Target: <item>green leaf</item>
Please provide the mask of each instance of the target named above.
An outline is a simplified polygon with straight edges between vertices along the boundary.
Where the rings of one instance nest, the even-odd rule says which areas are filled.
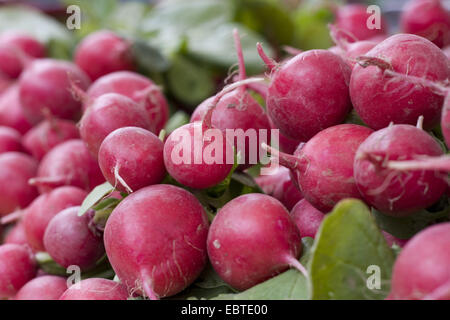
[[[374,219],[366,205],[359,200],[347,199],[338,203],[332,212],[326,216],[318,232],[312,251],[312,256],[309,267],[312,299],[384,299],[389,292],[391,272],[394,261],[394,253],[388,246]],[[368,267],[379,266],[380,276],[380,289],[369,289],[368,283],[374,273],[368,273]]]
[[[165,127],[165,131],[169,134],[173,132],[176,129],[190,122],[190,116],[185,112],[180,110],[171,116]]]
[[[161,54],[159,50],[150,44],[144,41],[137,39],[132,39],[132,51],[137,63],[138,67],[143,70],[147,72],[163,72],[169,69],[169,61]]]
[[[240,293],[232,294],[221,294],[212,300],[304,300],[308,299],[308,286],[306,278],[298,271],[293,269],[287,271],[247,290]],[[312,238],[305,238],[302,240],[303,246],[303,254],[300,262],[305,265],[310,257],[309,253],[313,240]]]
[[[21,6],[5,6],[0,8],[0,33],[13,30],[23,32],[33,36],[40,41],[46,44],[53,40],[65,43],[70,43],[73,41],[71,33],[69,32],[67,28],[56,20],[40,12],[40,11]]]
[[[110,183],[106,182],[94,188],[84,200],[82,204],[78,213],[79,216],[82,216],[84,214],[95,205],[109,194],[115,189]]]

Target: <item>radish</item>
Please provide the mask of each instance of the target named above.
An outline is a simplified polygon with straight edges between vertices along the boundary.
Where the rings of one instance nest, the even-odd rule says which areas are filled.
[[[92,155],[98,157],[98,151],[102,142],[108,134],[119,128],[130,126],[140,127],[151,131],[155,129],[150,123],[145,111],[144,107],[138,104],[128,97],[114,93],[109,93],[101,96],[94,100],[83,116],[80,122],[80,134]]]
[[[442,48],[450,44],[450,13],[442,4],[440,0],[410,0],[405,6],[402,12],[400,22],[403,32],[418,35],[426,38]]]
[[[207,244],[208,254],[212,265],[217,273],[224,281],[237,290],[245,290],[276,275],[291,267],[296,268],[306,276],[306,271],[297,259],[301,253],[302,249],[299,231],[283,205],[276,199],[267,195],[259,194],[247,194],[234,199],[221,208],[212,223],[208,236]]]
[[[149,79],[139,74],[125,71],[115,72],[102,77],[94,82],[87,92],[86,97],[87,102],[107,93],[116,93],[124,95],[132,99],[136,102],[144,106],[150,118],[150,122],[154,128],[154,133],[157,134],[163,129],[169,117],[169,110],[167,102],[160,88]],[[88,107],[90,103],[85,103],[84,108]]]
[[[71,286],[60,296],[59,300],[127,300],[129,297],[126,287],[119,283],[111,280],[99,278],[90,278],[81,281],[77,284]]]
[[[81,102],[76,100],[71,91],[72,83],[76,83],[77,86],[84,90],[90,85],[90,81],[87,75],[73,63],[65,61],[52,59],[36,59],[24,71],[19,81],[20,91],[20,98],[24,112],[30,122],[36,124],[42,120],[47,115],[52,115],[58,118],[73,120],[78,120],[81,114]]]
[[[36,188],[28,184],[28,180],[36,175],[38,164],[36,160],[29,156],[22,153],[14,152],[0,154],[0,217],[13,212],[18,209],[24,208],[30,204],[38,195]]]
[[[326,50],[315,50],[307,51],[294,57],[284,64],[277,67],[265,54],[258,43],[258,50],[261,57],[272,72],[267,99],[267,107],[269,115],[275,126],[280,129],[281,133],[289,138],[305,142],[322,130],[331,126],[344,122],[346,116],[351,109],[351,105],[348,90],[348,86],[351,70],[342,58]]]
[[[270,141],[270,131],[271,127],[267,116],[264,110],[261,106],[250,94],[246,85],[241,85],[237,88],[220,96],[210,97],[199,105],[194,112],[191,118],[191,122],[202,121],[212,106],[214,109],[211,114],[211,119],[210,123],[212,127],[222,130],[225,136],[227,130],[233,130],[234,135],[234,146],[237,152],[241,154],[241,160],[239,164],[242,164],[241,169],[247,168],[259,162],[259,147],[261,143]],[[234,36],[239,66],[239,81],[245,81],[246,75],[245,64],[241,45],[238,33],[235,29]],[[264,142],[261,135],[264,134],[262,130],[266,131],[266,138]],[[257,150],[252,149],[252,146],[257,147]],[[244,144],[238,143],[245,140]],[[252,142],[252,133],[254,137]]]
[[[104,234],[104,240],[107,255],[112,266],[122,283],[128,287],[130,291],[143,294],[152,299],[167,297],[177,294],[187,287],[199,276],[207,261],[206,242],[208,227],[208,219],[200,202],[191,194],[185,190],[171,185],[155,185],[141,189],[125,198],[113,211],[107,222]]]
[[[443,51],[443,52],[447,57],[448,58],[450,59],[450,46],[448,46],[444,48]]]
[[[324,214],[312,206],[307,200],[303,199],[298,202],[293,208],[290,213],[299,230],[302,237],[308,237],[315,238],[321,223],[325,216]]]
[[[0,246],[0,299],[9,298],[13,297],[22,286],[35,277],[36,273],[36,264],[30,250],[25,246],[14,244],[5,244]]]
[[[435,225],[427,228],[416,235],[406,244],[397,259],[394,265],[392,277],[392,284],[390,298],[396,300],[450,300],[450,267],[449,269],[450,258],[450,222]]]
[[[4,241],[5,244],[11,244],[28,245],[28,241],[26,236],[25,229],[23,224],[20,220],[10,229],[5,238]]]
[[[421,37],[407,34],[398,34],[387,39],[368,52],[365,57],[361,57],[360,65],[355,66],[352,75],[350,85],[350,93],[353,104],[358,114],[367,125],[376,130],[384,128],[391,122],[398,124],[415,124],[419,116],[424,116],[424,125],[426,129],[431,128],[439,123],[440,116],[443,102],[443,98],[429,88],[416,84],[410,83],[405,79],[388,77],[387,73],[391,71],[401,74],[406,74],[438,82],[447,80],[450,73],[448,60],[442,51],[429,41]]]
[[[22,134],[25,134],[33,125],[27,120],[25,116],[20,102],[19,89],[18,85],[11,85],[0,97],[0,125],[10,127],[16,130]]]
[[[26,54],[31,57],[36,58],[42,58],[46,56],[46,49],[44,45],[37,40],[31,36],[20,32],[14,31],[8,31],[0,34],[0,44],[12,47],[16,47],[22,50]]]
[[[163,151],[164,145],[161,140],[152,133],[144,129],[135,127],[126,127],[115,130],[107,136],[100,146],[98,158],[100,167],[105,178],[112,185],[119,191],[129,193],[150,185],[159,183],[164,179],[166,172],[164,165]]]
[[[424,156],[431,157],[437,157],[443,155],[443,150],[437,141],[420,128],[409,125],[393,125],[375,132],[361,144],[355,156],[354,175],[358,188],[366,201],[380,211],[396,217],[407,216],[418,210],[426,208],[436,202],[444,193],[447,189],[444,172],[440,175],[439,171],[426,171],[419,169],[403,169],[394,165],[398,161],[413,160]]]
[[[383,36],[387,34],[387,25],[383,16],[381,16],[380,24],[380,28],[369,29],[368,24],[370,21],[371,13],[367,13],[367,6],[360,4],[351,4],[339,7],[336,13],[336,18],[335,23],[336,27],[345,31],[352,36],[347,36],[347,41],[352,42],[360,40],[368,40],[375,37]]]
[[[87,270],[95,266],[96,262],[103,256],[105,252],[103,242],[103,237],[98,232],[93,225],[93,216],[88,214],[82,216],[78,216],[78,212],[80,208],[75,206],[62,210],[51,219],[45,231],[43,239],[45,250],[58,264],[65,268],[75,264],[83,270]]]
[[[67,280],[62,277],[49,275],[45,275],[36,278],[26,283],[18,292],[14,298],[14,300],[59,300],[59,298],[67,289]]]
[[[23,138],[23,144],[26,150],[31,153],[34,157],[40,161],[51,149],[65,141],[79,138],[79,132],[75,123],[69,120],[63,120],[54,118],[43,122],[42,122],[28,132]]]
[[[8,127],[0,126],[0,154],[8,152],[12,152],[15,151],[19,152],[23,151],[23,145],[22,147],[21,137],[20,133],[13,129]]]
[[[135,68],[131,49],[132,44],[128,41],[122,38],[113,32],[108,30],[101,30],[92,33],[83,39],[76,49],[75,54],[75,63],[90,76],[91,80],[95,80],[102,76],[116,71],[127,70],[132,70]]]
[[[10,87],[13,82],[12,80],[6,77],[6,75],[0,75],[0,96]]]
[[[27,58],[25,54],[18,48],[13,46],[8,46],[0,43],[0,75],[5,76],[11,79],[15,79],[19,77],[23,70],[27,62]]]
[[[226,178],[232,169],[234,161],[232,145],[228,141],[222,131],[218,129],[209,128],[202,122],[193,122],[185,125],[175,130],[167,139],[164,145],[164,160],[165,166],[168,172],[175,180],[184,185],[196,189],[202,189],[211,187],[218,184]]]
[[[45,251],[45,247],[43,242],[44,238],[44,234],[47,227],[52,218],[64,209],[75,206],[80,206],[87,194],[85,191],[75,187],[65,186],[56,189],[49,193],[41,195],[25,210],[22,222],[24,227],[28,242],[35,251]]]
[[[354,198],[361,199],[362,197],[356,185],[353,175],[353,164],[356,151],[360,145],[373,131],[370,129],[362,126],[351,124],[343,124],[328,128],[322,131],[315,136],[304,145],[300,145],[293,156],[288,154],[280,153],[276,150],[266,146],[275,158],[279,158],[281,165],[285,166],[292,170],[296,178],[301,191],[306,200],[323,213],[328,213],[334,206],[339,201],[346,198]]]
[[[294,181],[292,181],[291,175],[289,169],[282,167],[277,167],[273,173],[269,175],[262,175],[254,179],[257,183],[265,193],[275,198],[281,202],[289,211],[295,206],[297,202],[303,199],[303,195],[298,189]]]
[[[62,143],[56,146],[45,155],[40,164],[38,170],[37,177],[30,180],[30,184],[38,186],[40,193],[48,192],[58,187],[68,185],[77,187],[89,191],[105,181],[97,162],[92,156],[85,145],[82,140],[74,139]]]

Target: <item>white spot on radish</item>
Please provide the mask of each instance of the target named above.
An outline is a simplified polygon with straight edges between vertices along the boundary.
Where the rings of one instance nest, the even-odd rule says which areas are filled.
[[[216,249],[220,249],[221,245],[219,241],[217,239],[213,241],[213,244]]]

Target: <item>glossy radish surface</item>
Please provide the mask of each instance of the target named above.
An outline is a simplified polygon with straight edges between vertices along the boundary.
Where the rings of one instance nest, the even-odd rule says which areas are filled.
[[[290,213],[300,232],[301,237],[310,237],[315,238],[316,235],[321,223],[325,216],[324,214],[312,206],[307,200],[303,199],[298,202],[293,208]]]
[[[21,138],[22,138],[19,132],[18,132],[14,129],[8,127],[2,126],[0,126],[0,154],[8,152],[12,152],[16,151],[19,152],[23,151],[23,147],[22,145]]]
[[[10,127],[16,130],[22,134],[24,134],[31,129],[32,125],[26,118],[24,114],[20,100],[19,89],[18,85],[10,85],[3,94],[0,95],[0,125]]]
[[[163,152],[164,144],[159,138],[149,131],[141,128],[133,127],[124,127],[116,130],[109,134],[101,144],[98,157],[100,167],[104,176],[108,182],[122,192],[132,192],[150,185],[160,183],[166,175],[166,171],[164,165]]]
[[[121,282],[134,292],[144,295],[152,299],[162,298],[174,295],[180,292],[192,283],[199,275],[207,262],[206,243],[208,228],[208,220],[205,212],[199,201],[191,194],[185,190],[171,185],[155,185],[141,189],[125,198],[113,211],[107,222],[104,235],[106,252],[110,262]]]
[[[46,49],[44,45],[36,39],[28,34],[16,31],[9,31],[3,32],[0,36],[0,44],[8,46],[12,46],[16,47],[20,49],[26,54],[31,57],[36,58],[41,58],[45,57],[46,53]]]
[[[129,296],[126,287],[119,283],[111,280],[99,278],[89,278],[82,281],[78,283],[78,288],[76,283],[70,287],[60,296],[59,300],[127,300]]]
[[[67,279],[59,276],[46,275],[44,276],[40,276],[26,283],[18,292],[15,296],[13,300],[59,300],[60,296],[67,290]]]

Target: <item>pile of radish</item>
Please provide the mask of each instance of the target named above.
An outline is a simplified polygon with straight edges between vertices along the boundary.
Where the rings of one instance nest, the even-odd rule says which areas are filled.
[[[163,299],[184,293],[209,265],[230,290],[245,291],[291,268],[309,281],[309,269],[299,261],[305,251],[302,239],[317,237],[326,218],[343,199],[358,199],[383,216],[405,219],[449,200],[450,144],[450,62],[443,49],[450,44],[450,14],[438,0],[411,0],[400,19],[404,33],[389,35],[384,18],[380,29],[368,30],[366,6],[348,5],[336,9],[336,22],[329,28],[336,47],[300,52],[280,63],[271,58],[260,43],[254,45],[267,72],[259,77],[247,77],[239,33],[234,33],[239,75],[194,110],[189,123],[168,132],[164,129],[170,117],[169,103],[162,87],[138,72],[131,41],[110,30],[101,30],[88,35],[76,46],[73,62],[48,58],[46,46],[27,34],[12,32],[0,34],[0,300],[92,300]],[[393,267],[390,292],[385,299],[450,299],[450,214],[408,239],[398,239],[383,230],[387,243],[402,250]],[[253,182],[253,191],[234,194],[231,185],[244,180]],[[76,266],[84,277],[81,282],[71,284],[67,270]],[[347,121],[352,112],[362,120],[358,124]],[[53,270],[45,267],[43,255],[56,266]]]

